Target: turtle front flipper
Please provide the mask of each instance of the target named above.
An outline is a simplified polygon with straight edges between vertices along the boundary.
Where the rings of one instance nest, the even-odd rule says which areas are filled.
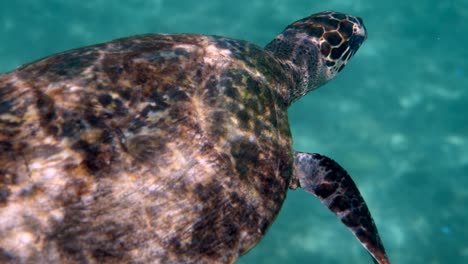
[[[376,227],[368,208],[357,187],[347,172],[335,161],[323,155],[298,152],[295,152],[294,163],[294,171],[290,186],[291,190],[299,187],[319,198],[323,204],[331,210],[352,232],[375,260],[379,264],[390,264]]]

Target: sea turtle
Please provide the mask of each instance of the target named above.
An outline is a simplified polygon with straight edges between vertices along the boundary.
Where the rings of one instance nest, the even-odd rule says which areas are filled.
[[[293,151],[287,109],[294,101],[333,78],[356,52],[366,37],[366,30],[360,18],[328,10],[302,19],[288,26],[263,49],[245,41],[216,36],[185,34],[176,35],[158,34],[140,35],[59,53],[26,65],[0,76],[0,261],[15,263],[231,263],[258,243],[279,212],[288,190],[300,187],[316,196],[344,222],[379,264],[389,263],[370,213],[356,186],[344,169],[331,159],[321,155]]]

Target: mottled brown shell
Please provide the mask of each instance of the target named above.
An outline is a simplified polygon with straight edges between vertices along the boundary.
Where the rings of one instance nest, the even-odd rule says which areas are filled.
[[[0,262],[6,261],[32,263],[139,263],[162,262],[201,263],[231,262],[258,242],[277,214],[285,197],[292,168],[291,140],[284,98],[291,78],[271,55],[258,47],[243,41],[199,35],[144,35],[64,52],[22,67],[0,77]]]

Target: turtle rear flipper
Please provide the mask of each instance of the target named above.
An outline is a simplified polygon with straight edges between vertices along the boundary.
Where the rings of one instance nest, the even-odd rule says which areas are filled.
[[[368,208],[357,187],[347,172],[335,161],[323,155],[298,152],[295,152],[294,161],[294,170],[293,177],[291,181],[290,188],[295,189],[299,187],[319,198],[323,204],[327,207],[349,228],[378,264],[390,264],[376,227]]]

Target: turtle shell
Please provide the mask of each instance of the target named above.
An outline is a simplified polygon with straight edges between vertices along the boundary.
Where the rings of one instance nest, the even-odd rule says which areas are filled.
[[[142,35],[60,53],[21,67],[14,71],[0,76],[0,211],[0,254],[0,258],[30,262],[86,262],[90,263],[123,262],[168,262],[199,263],[232,262],[258,242],[274,219],[283,203],[292,171],[292,147],[284,97],[292,79],[273,56],[259,47],[240,40],[200,35]]]

